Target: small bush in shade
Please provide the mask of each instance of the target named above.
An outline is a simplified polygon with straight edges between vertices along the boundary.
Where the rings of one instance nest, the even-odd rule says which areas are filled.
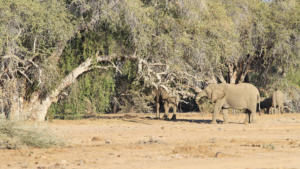
[[[62,146],[64,145],[63,141],[56,137],[50,130],[43,126],[37,125],[31,125],[23,123],[7,122],[5,122],[0,124],[0,149],[16,149],[26,147],[44,148],[48,148],[54,146]]]

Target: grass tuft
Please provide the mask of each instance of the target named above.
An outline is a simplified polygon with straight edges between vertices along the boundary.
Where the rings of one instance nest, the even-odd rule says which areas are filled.
[[[43,126],[29,125],[30,124],[11,122],[5,122],[0,124],[0,149],[17,149],[26,147],[43,148],[47,148],[55,146],[62,146],[64,145],[63,141],[57,138],[50,130]]]

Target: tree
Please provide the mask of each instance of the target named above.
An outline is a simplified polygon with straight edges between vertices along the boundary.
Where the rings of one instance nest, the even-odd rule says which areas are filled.
[[[285,78],[285,74],[293,71],[299,64],[299,4],[296,0],[267,2],[258,0],[243,2],[236,0],[231,1],[217,0],[169,0],[165,1],[149,0],[99,0],[79,1],[75,0],[53,1],[41,1],[8,0],[0,2],[0,66],[0,84],[2,92],[2,109],[8,110],[10,119],[24,119],[31,118],[43,121],[50,105],[58,100],[60,93],[68,88],[78,78],[87,80],[95,71],[118,72],[109,76],[117,83],[119,78],[126,77],[125,92],[112,89],[110,95],[116,90],[115,97],[121,98],[126,94],[132,97],[127,98],[134,105],[146,105],[141,103],[147,103],[144,96],[146,89],[162,84],[184,97],[192,97],[197,87],[202,87],[204,83],[216,82],[239,83],[245,81],[246,77],[261,86],[272,83],[272,77]],[[130,65],[130,71],[126,71],[126,65]],[[88,98],[87,103],[92,103],[93,99]]]

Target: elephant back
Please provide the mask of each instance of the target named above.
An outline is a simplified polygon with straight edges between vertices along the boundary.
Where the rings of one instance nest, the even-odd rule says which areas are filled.
[[[260,102],[260,95],[258,89],[253,85],[249,83],[241,83],[239,84],[229,84],[227,85],[228,91],[227,89],[228,93],[226,94],[230,93],[235,96],[249,100],[254,101],[256,101],[256,104],[259,104]]]
[[[169,91],[166,86],[160,85],[158,88],[158,90],[162,99],[166,99],[169,98]]]
[[[172,92],[170,92],[166,86],[162,85],[161,84],[158,88],[160,95],[160,96],[162,100],[163,101],[165,102],[166,101],[170,103],[175,104],[177,105],[179,101],[179,99],[176,94],[172,94]]]

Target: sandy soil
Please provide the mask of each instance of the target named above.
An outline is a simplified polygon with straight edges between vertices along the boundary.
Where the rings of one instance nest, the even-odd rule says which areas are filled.
[[[106,115],[99,119],[68,121],[57,120],[38,125],[45,125],[66,142],[67,146],[62,148],[34,149],[30,148],[19,150],[0,150],[0,169],[8,168],[51,169],[61,168],[74,169],[80,168],[85,169],[185,169],[218,169],[222,168],[227,169],[293,169],[300,168],[300,114],[268,115],[257,116],[258,121],[254,124],[240,124],[244,119],[244,115],[229,115],[230,124],[208,124],[211,117],[209,114],[192,113],[179,113],[176,122],[170,121],[154,120],[146,116],[154,116],[154,114]]]

